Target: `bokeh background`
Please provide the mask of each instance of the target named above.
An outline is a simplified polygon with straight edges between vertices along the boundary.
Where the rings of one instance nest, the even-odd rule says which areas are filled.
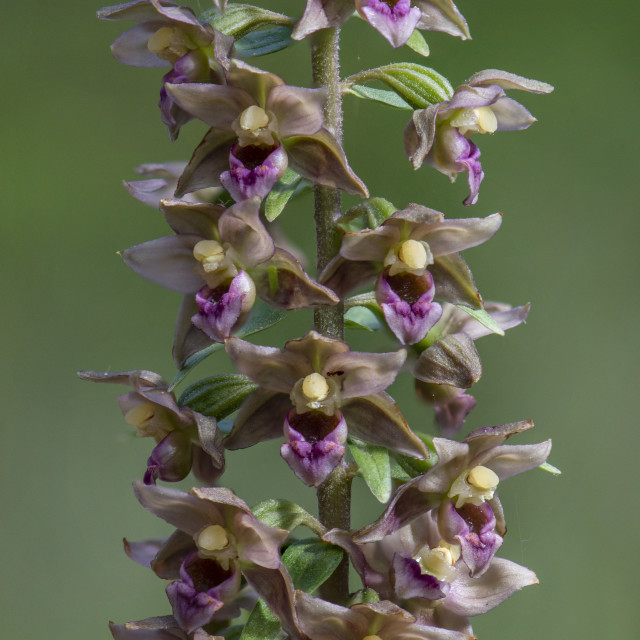
[[[537,470],[504,483],[500,490],[510,529],[501,554],[536,570],[542,585],[525,590],[473,624],[479,638],[534,640],[632,638],[637,632],[639,510],[637,489],[638,235],[637,39],[638,5],[626,2],[605,13],[596,2],[542,0],[532,3],[458,1],[475,39],[464,43],[440,34],[426,34],[433,53],[427,62],[457,85],[479,69],[501,68],[556,85],[551,96],[516,95],[541,121],[526,131],[480,139],[486,177],[476,207],[464,209],[465,177],[454,184],[427,167],[415,173],[403,156],[401,137],[408,113],[349,99],[346,105],[346,147],[352,165],[374,194],[386,197],[401,207],[414,200],[445,212],[450,218],[504,212],[503,226],[496,238],[466,255],[485,298],[533,305],[528,325],[479,342],[485,375],[472,391],[479,401],[464,430],[533,417],[537,429],[520,437],[520,443],[554,438],[551,462],[565,472],[558,478]],[[150,442],[133,437],[114,400],[125,389],[80,383],[74,371],[84,368],[118,371],[147,367],[171,379],[170,341],[180,296],[138,278],[122,264],[115,251],[167,233],[160,214],[130,198],[121,185],[139,163],[186,159],[205,127],[195,122],[185,128],[178,143],[170,145],[155,106],[162,70],[127,68],[112,60],[108,46],[126,25],[95,20],[96,4],[82,0],[63,0],[53,3],[13,3],[4,7],[0,25],[3,68],[0,224],[2,298],[2,412],[0,522],[3,550],[0,606],[2,638],[109,638],[107,620],[122,622],[169,612],[160,580],[124,557],[120,538],[138,539],[166,533],[169,528],[139,507],[131,491],[131,479],[141,476]],[[295,485],[273,442],[229,455],[225,483],[251,504],[270,496],[287,496],[314,510],[314,491]],[[355,19],[343,29],[345,73],[396,60],[421,60],[406,48],[395,52],[367,25]],[[296,84],[309,84],[307,44],[299,43],[286,53],[256,61]],[[413,405],[406,375],[392,388],[413,426],[431,428],[431,413]],[[281,217],[298,238],[311,233],[311,199],[290,206]],[[356,482],[354,524],[362,525],[381,511]],[[275,344],[306,331],[310,317],[303,313],[263,339]],[[223,354],[202,364],[187,381],[229,368]],[[268,6],[299,15],[304,2],[271,2]],[[363,336],[351,336],[358,347],[367,348]],[[195,9],[209,8],[207,0],[198,0]]]

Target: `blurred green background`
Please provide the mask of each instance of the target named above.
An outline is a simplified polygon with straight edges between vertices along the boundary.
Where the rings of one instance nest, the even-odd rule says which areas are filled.
[[[480,138],[485,178],[478,205],[468,210],[460,205],[467,192],[464,175],[455,185],[428,167],[414,173],[402,152],[401,135],[409,113],[347,100],[345,145],[353,167],[373,192],[403,206],[415,200],[456,217],[504,212],[503,227],[493,241],[466,254],[484,298],[534,305],[527,326],[479,342],[485,375],[472,391],[479,401],[464,430],[533,417],[537,429],[520,437],[520,443],[554,438],[551,461],[565,472],[559,479],[537,470],[504,483],[500,490],[510,528],[501,555],[535,569],[541,581],[473,623],[477,636],[487,639],[632,638],[637,633],[638,569],[634,543],[638,534],[636,402],[637,393],[638,152],[637,128],[630,120],[639,101],[637,40],[638,6],[627,2],[604,14],[595,2],[544,0],[532,3],[458,1],[475,39],[464,43],[441,34],[426,34],[433,53],[427,62],[457,85],[479,69],[500,68],[555,84],[557,91],[548,97],[514,93],[541,121],[526,131]],[[64,0],[54,3],[14,3],[4,7],[1,25],[4,88],[1,155],[2,355],[3,424],[1,456],[2,636],[8,638],[109,638],[108,619],[120,622],[169,613],[161,582],[122,554],[121,540],[163,535],[169,528],[139,507],[131,491],[131,479],[141,476],[151,443],[133,437],[114,400],[125,389],[80,383],[74,372],[83,368],[117,371],[145,368],[173,377],[170,342],[180,296],[140,279],[123,266],[115,251],[167,233],[161,214],[133,200],[120,185],[139,163],[186,159],[205,129],[199,122],[186,126],[177,144],[170,145],[156,107],[162,71],[121,66],[110,57],[109,44],[127,25],[95,20],[96,5],[85,0]],[[314,510],[313,490],[296,486],[275,442],[229,455],[225,483],[251,504],[271,496],[289,497]],[[394,52],[369,26],[355,19],[343,29],[344,73],[396,60],[421,61],[406,48]],[[291,84],[309,84],[307,44],[300,43],[291,48],[292,68],[283,53],[260,59],[256,64],[283,74]],[[413,426],[431,428],[431,413],[413,404],[406,374],[391,389]],[[311,235],[312,203],[308,198],[287,209],[281,220]],[[354,523],[361,526],[382,510],[356,482]],[[298,314],[284,329],[292,338],[308,330],[309,314]],[[199,367],[200,378],[229,367],[223,354]],[[299,15],[304,2],[272,2],[268,6]],[[264,338],[280,345],[286,333],[273,331]],[[354,345],[370,349],[363,336],[354,336]],[[202,0],[192,5],[201,10],[211,6]]]

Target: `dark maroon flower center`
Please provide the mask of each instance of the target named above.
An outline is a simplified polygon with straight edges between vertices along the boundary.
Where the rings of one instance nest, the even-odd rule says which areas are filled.
[[[186,567],[186,570],[192,580],[194,588],[199,592],[205,592],[217,586],[229,578],[233,573],[232,568],[225,571],[218,562],[212,559],[197,558]]]
[[[430,288],[430,283],[427,275],[418,275],[406,272],[402,272],[395,275],[386,275],[387,282],[392,289],[401,299],[410,304],[417,302]]]
[[[278,145],[267,146],[263,145],[250,145],[244,146],[236,145],[231,153],[243,164],[246,169],[252,170],[264,164],[269,155],[275,151],[278,147]]]
[[[310,411],[299,414],[293,410],[288,417],[290,426],[297,431],[304,437],[306,441],[312,444],[322,440],[334,430],[338,425],[340,421],[340,413],[337,413],[332,416],[327,415],[319,411]]]

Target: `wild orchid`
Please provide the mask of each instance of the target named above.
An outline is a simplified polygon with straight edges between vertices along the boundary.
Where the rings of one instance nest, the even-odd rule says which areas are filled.
[[[342,143],[342,100],[347,95],[414,112],[404,134],[405,151],[417,169],[423,162],[452,177],[467,171],[471,193],[464,204],[474,204],[484,175],[472,134],[527,128],[535,118],[504,92],[514,89],[547,94],[551,86],[497,70],[480,71],[455,90],[441,73],[416,62],[391,63],[341,78],[339,66],[339,27],[355,15],[372,25],[394,49],[406,44],[417,56],[429,53],[423,32],[438,31],[469,39],[467,22],[451,0],[309,0],[298,16],[221,0],[199,15],[168,0],[137,0],[99,10],[99,18],[138,23],[112,43],[114,57],[127,65],[171,67],[163,80],[159,109],[173,141],[188,120],[198,120],[209,128],[188,162],[155,163],[137,167],[142,179],[124,182],[131,196],[161,212],[172,233],[123,250],[121,259],[138,275],[184,295],[175,329],[173,355],[178,370],[170,383],[151,371],[80,372],[81,379],[131,386],[118,400],[126,422],[156,443],[133,491],[143,507],[172,527],[167,537],[123,542],[126,554],[166,583],[164,615],[109,626],[115,640],[472,640],[471,620],[537,580],[534,571],[497,556],[508,528],[497,490],[504,479],[538,467],[557,473],[547,461],[551,443],[505,445],[506,438],[529,431],[531,420],[475,429],[460,441],[428,435],[430,423],[451,438],[459,432],[477,401],[465,392],[483,375],[475,340],[491,333],[499,334],[526,321],[530,308],[483,301],[462,252],[484,244],[500,229],[503,215],[456,219],[417,202],[399,210],[385,198],[373,197],[351,167]],[[276,438],[290,478],[316,491],[318,517],[281,496],[250,506],[225,485],[225,452],[248,448]],[[311,86],[295,86],[253,63],[262,56],[284,50],[300,39],[311,44]],[[284,210],[294,210],[303,230],[307,214],[301,194],[314,190],[316,270],[305,271],[310,261],[296,249],[294,256],[276,227]],[[351,488],[358,477],[385,507],[378,519],[356,530],[351,526]],[[304,315],[293,316],[298,333],[272,347],[259,337],[294,310],[313,308],[313,327],[300,328]],[[389,391],[406,382],[414,385],[419,399],[434,408],[410,424]],[[372,336],[366,352],[353,349],[346,329]],[[196,366],[210,366],[209,375],[176,392]],[[200,484],[185,492],[161,484],[185,480],[191,471]],[[350,565],[356,570],[363,587],[350,590]],[[344,212],[341,193],[360,199]],[[229,361],[236,371],[229,374],[217,358]],[[312,534],[302,538],[295,531],[302,525]],[[381,82],[385,89],[366,86],[369,81]]]

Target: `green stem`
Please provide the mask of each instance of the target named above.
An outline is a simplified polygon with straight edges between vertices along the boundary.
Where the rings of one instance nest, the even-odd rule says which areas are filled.
[[[314,34],[312,44],[312,65],[314,85],[323,88],[327,94],[324,110],[324,124],[340,144],[342,137],[342,94],[339,69],[339,28],[320,30]],[[317,185],[315,189],[315,214],[317,253],[317,274],[338,254],[343,233],[335,223],[341,212],[341,199],[339,190]],[[350,529],[351,475],[347,472],[345,463],[341,462],[317,491],[320,522],[328,528]],[[342,339],[344,334],[344,304],[321,307],[314,312],[314,328],[325,336],[336,339]],[[346,554],[340,565],[320,589],[320,594],[324,599],[336,603],[346,603],[349,593],[349,562]]]

